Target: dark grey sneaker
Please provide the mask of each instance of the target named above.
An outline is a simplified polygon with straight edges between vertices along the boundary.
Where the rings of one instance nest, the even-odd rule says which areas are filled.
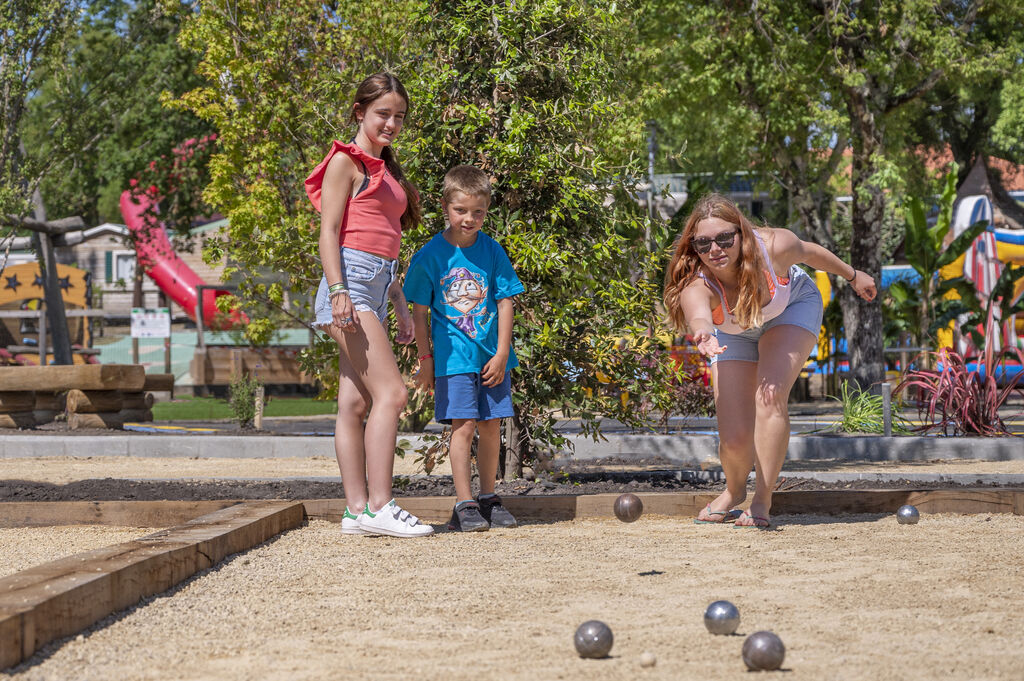
[[[489,529],[488,521],[481,515],[479,505],[475,502],[467,502],[455,508],[447,526],[449,530],[455,531],[470,532],[485,531]]]
[[[500,497],[496,495],[495,496],[479,498],[477,500],[480,506],[480,511],[483,517],[489,522],[492,527],[505,528],[517,527],[517,522],[513,515],[502,505]]]

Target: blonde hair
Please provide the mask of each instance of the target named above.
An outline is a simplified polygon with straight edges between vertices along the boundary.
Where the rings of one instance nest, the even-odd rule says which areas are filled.
[[[703,197],[698,201],[686,221],[682,232],[676,240],[666,274],[663,298],[671,326],[681,333],[686,327],[686,321],[679,299],[679,294],[699,276],[702,263],[692,244],[698,223],[705,219],[717,218],[737,226],[740,238],[738,297],[733,313],[741,328],[759,327],[763,322],[762,301],[769,297],[768,286],[764,273],[766,265],[756,241],[753,224],[745,217],[734,203],[722,195],[714,193]]]
[[[484,197],[490,200],[492,194],[490,180],[485,172],[472,165],[459,165],[448,171],[443,180],[442,197],[445,202],[450,202],[456,192],[462,193],[468,196]]]

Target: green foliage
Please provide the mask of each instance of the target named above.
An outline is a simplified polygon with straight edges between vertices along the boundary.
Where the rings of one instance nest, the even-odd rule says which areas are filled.
[[[596,435],[596,417],[602,413],[625,417],[617,400],[601,397],[596,376],[599,370],[620,385],[647,375],[647,393],[663,398],[667,374],[662,366],[646,366],[640,353],[619,351],[619,338],[629,346],[659,323],[651,303],[658,298],[657,256],[642,247],[646,218],[615,178],[641,175],[624,150],[641,147],[645,125],[617,84],[625,77],[621,66],[632,45],[628,7],[586,2],[570,4],[539,0],[505,5],[471,0],[460,2],[427,2],[419,19],[427,55],[410,86],[417,133],[409,166],[422,188],[426,206],[424,229],[410,235],[414,247],[444,227],[437,203],[444,170],[460,163],[474,163],[492,176],[494,196],[486,230],[504,246],[528,290],[517,299],[516,350],[522,364],[514,379],[514,397],[527,442],[560,439],[554,432],[555,410],[582,417],[585,431]]]
[[[862,391],[851,387],[849,381],[843,381],[841,388],[841,397],[832,397],[842,403],[843,409],[842,419],[834,426],[835,431],[851,433],[884,434],[883,414],[883,399],[881,395],[874,395],[867,391]],[[892,433],[897,434],[908,434],[912,428],[912,424],[899,414],[899,409],[894,406],[892,410]]]
[[[888,252],[884,252],[888,195],[902,188],[908,167],[923,165],[914,151],[917,141],[911,122],[925,114],[917,102],[939,82],[967,83],[984,75],[1003,74],[1020,49],[977,30],[979,16],[1021,16],[1020,3],[998,0],[979,10],[975,3],[955,3],[944,0],[880,0],[868,3],[795,3],[788,0],[765,0],[740,6],[730,1],[647,0],[643,3],[642,36],[650,47],[651,79],[657,83],[651,115],[687,153],[683,170],[756,170],[777,183],[791,211],[791,223],[799,221],[806,236],[846,257],[840,245],[848,244],[853,265],[877,277]],[[861,382],[871,383],[881,378],[880,304],[861,302],[842,284],[838,291],[844,314],[853,370]],[[834,219],[834,195],[853,194],[848,222]],[[845,174],[845,152],[850,154],[849,175]]]
[[[241,376],[233,376],[229,388],[229,398],[228,403],[234,419],[241,428],[252,428],[255,416],[257,400],[261,398],[263,385],[262,381],[253,375],[243,375]]]
[[[952,213],[956,195],[957,169],[955,163],[943,180],[943,189],[938,199],[938,215],[933,225],[929,226],[926,215],[927,209],[924,201],[916,197],[908,199],[905,205],[905,232],[904,249],[907,260],[920,277],[916,287],[908,282],[894,282],[888,291],[884,303],[889,313],[886,319],[887,329],[911,334],[919,346],[934,345],[936,332],[964,309],[962,302],[942,298],[945,293],[960,284],[958,279],[936,282],[940,269],[953,262],[962,255],[989,224],[983,220],[971,226],[953,240],[948,247],[942,247],[952,226]],[[976,300],[973,292],[969,297]]]
[[[199,69],[207,83],[176,101],[215,125],[220,137],[205,198],[231,219],[225,239],[206,248],[210,257],[231,259],[243,273],[268,267],[283,274],[282,289],[307,295],[321,275],[317,254],[318,218],[302,191],[301,181],[321,158],[332,138],[347,139],[353,134],[347,123],[353,88],[366,75],[387,66],[402,78],[411,95],[410,115],[396,151],[409,176],[419,185],[424,207],[425,225],[403,238],[403,260],[444,226],[439,204],[441,179],[449,167],[473,162],[492,176],[494,195],[486,231],[504,245],[528,291],[517,299],[514,342],[521,365],[515,376],[514,394],[525,441],[564,445],[554,428],[556,410],[583,418],[585,432],[597,436],[597,418],[615,407],[595,394],[597,370],[619,379],[645,374],[651,395],[662,395],[669,382],[663,368],[644,366],[636,355],[616,355],[617,338],[639,338],[661,323],[654,309],[660,286],[656,273],[660,256],[641,247],[646,221],[621,178],[641,176],[628,150],[640,147],[644,128],[634,96],[620,87],[635,43],[628,3],[493,2],[347,2],[333,9],[309,0],[286,5],[257,0],[241,3],[213,0],[185,26],[183,42],[203,54]],[[336,347],[320,341],[303,361],[320,375],[327,390],[336,389]],[[238,293],[244,300],[268,299],[270,286],[250,275]],[[400,348],[399,363],[408,370],[415,358]]]
[[[167,110],[160,104],[161,92],[180,93],[199,84],[194,68],[197,59],[175,43],[180,23],[190,10],[179,2],[104,0],[82,2],[80,16],[57,57],[35,72],[36,86],[27,103],[22,132],[28,156],[45,171],[40,190],[52,216],[81,215],[89,225],[105,221],[121,222],[118,195],[155,159],[169,155],[173,147],[189,138],[205,136],[211,127],[188,112]]]
[[[24,215],[28,209],[28,200],[47,170],[47,159],[28,155],[22,136],[26,109],[31,93],[40,86],[38,77],[40,73],[59,66],[79,13],[77,4],[59,0],[13,0],[0,3],[0,75],[0,215]]]

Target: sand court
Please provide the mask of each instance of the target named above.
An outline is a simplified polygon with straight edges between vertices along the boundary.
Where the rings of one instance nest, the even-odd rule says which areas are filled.
[[[557,522],[469,536],[447,532],[423,541],[341,536],[337,523],[316,520],[233,557],[177,587],[69,639],[51,644],[7,675],[19,679],[252,679],[370,678],[375,679],[605,679],[750,678],[739,656],[743,636],[712,636],[703,628],[702,613],[710,601],[727,598],[741,609],[741,634],[768,628],[781,636],[787,647],[786,679],[907,679],[944,678],[1017,679],[1024,662],[1020,633],[1024,620],[1024,517],[1006,514],[925,514],[918,526],[899,526],[891,514],[836,516],[778,516],[779,530],[766,532],[693,524],[689,519],[647,515],[628,526],[611,518]],[[582,660],[573,651],[572,633],[586,619],[601,619],[610,625],[616,638],[609,660]],[[640,668],[639,658],[646,650],[658,657],[654,668]]]

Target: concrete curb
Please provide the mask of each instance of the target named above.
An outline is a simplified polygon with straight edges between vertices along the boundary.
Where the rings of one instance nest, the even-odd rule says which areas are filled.
[[[315,456],[334,457],[333,438],[329,436],[248,436],[180,434],[159,435],[147,434],[90,435],[46,434],[0,434],[0,458],[126,456],[176,458],[299,458]],[[1024,459],[1024,437],[983,438],[967,437],[796,436],[791,437],[787,460],[911,461],[957,459],[1000,461]],[[691,435],[611,434],[598,443],[584,436],[568,435],[575,445],[575,459],[590,460],[610,457],[629,458],[660,457],[682,466],[695,466],[717,456],[718,437],[714,435]],[[399,436],[415,449],[423,442],[422,436]]]

